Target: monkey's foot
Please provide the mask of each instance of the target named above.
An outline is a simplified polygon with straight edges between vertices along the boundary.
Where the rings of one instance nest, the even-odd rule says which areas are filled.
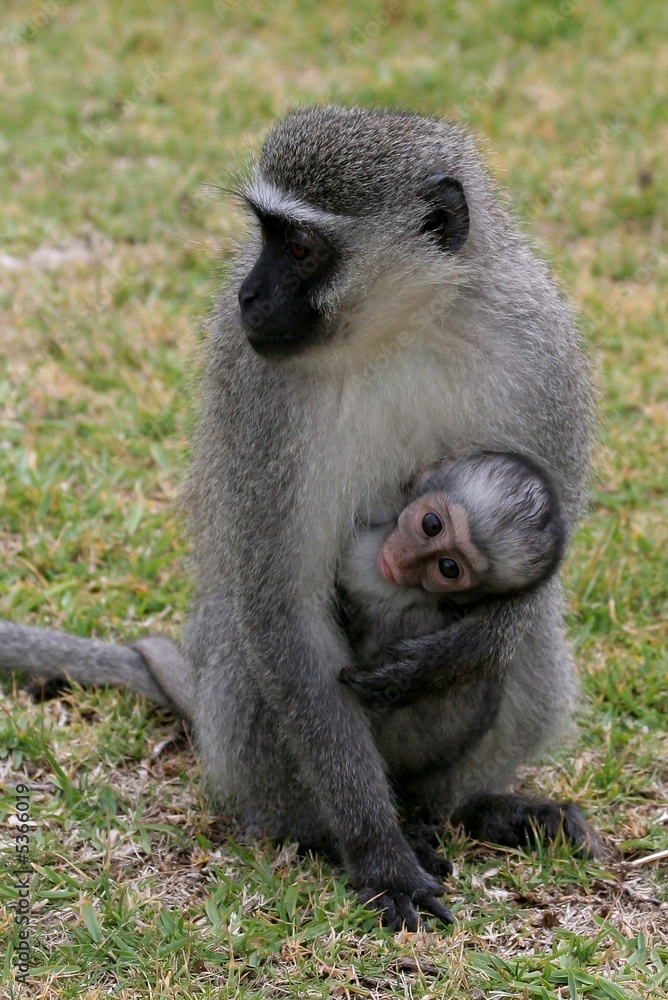
[[[513,847],[525,846],[537,837],[553,842],[560,835],[574,848],[577,855],[590,858],[600,854],[600,842],[597,834],[589,825],[578,807],[570,801],[558,802],[547,799],[516,794],[482,794],[472,799],[456,811],[451,818],[454,825],[462,825],[469,836],[477,840]]]
[[[430,914],[446,924],[454,923],[453,915],[440,899],[445,890],[442,882],[424,869],[413,851],[402,837],[396,853],[386,846],[370,853],[354,875],[354,881],[361,900],[368,908],[381,911],[383,923],[394,930],[405,929],[410,932],[429,929],[419,911]]]

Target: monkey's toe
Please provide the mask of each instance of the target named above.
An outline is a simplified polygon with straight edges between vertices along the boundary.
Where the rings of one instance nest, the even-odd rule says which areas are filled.
[[[369,909],[380,911],[383,924],[394,931],[405,930],[412,933],[429,930],[429,924],[424,920],[419,911],[422,910],[438,919],[446,925],[452,925],[455,921],[453,914],[437,897],[427,893],[415,893],[413,899],[406,893],[388,891],[379,893],[368,886],[358,892],[361,900]]]

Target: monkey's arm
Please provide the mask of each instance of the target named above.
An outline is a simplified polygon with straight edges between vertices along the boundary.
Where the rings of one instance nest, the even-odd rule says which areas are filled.
[[[412,639],[401,640],[390,645],[387,663],[373,669],[365,669],[363,664],[343,670],[339,679],[352,689],[366,707],[378,712],[409,704],[425,694],[443,694],[452,688],[493,674],[502,675],[512,660],[521,637],[530,626],[533,606],[531,594],[518,597],[491,600],[477,606],[442,630]]]
[[[0,672],[16,671],[46,679],[66,678],[86,686],[101,686],[108,685],[128,687],[156,703],[174,710],[187,719],[192,717],[195,683],[190,666],[173,643],[165,637],[154,636],[141,639],[127,647],[74,636],[51,629],[23,626],[0,620]]]

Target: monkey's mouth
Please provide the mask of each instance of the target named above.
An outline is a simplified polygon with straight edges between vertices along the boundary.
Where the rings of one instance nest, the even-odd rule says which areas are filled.
[[[251,328],[247,326],[246,331],[247,340],[255,352],[262,357],[269,359],[288,357],[300,353],[304,350],[305,342],[304,337],[281,337],[265,336],[258,334]]]
[[[394,585],[398,585],[398,582],[394,575],[393,568],[389,561],[385,557],[382,548],[379,553],[377,565],[380,573],[388,582]]]

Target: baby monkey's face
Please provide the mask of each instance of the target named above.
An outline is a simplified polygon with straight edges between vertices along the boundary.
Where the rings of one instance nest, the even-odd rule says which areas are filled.
[[[399,516],[397,526],[387,537],[380,550],[378,558],[378,570],[388,582],[399,585],[421,587],[432,593],[453,594],[479,587],[484,581],[484,575],[489,565],[488,560],[471,539],[468,514],[462,505],[451,502],[444,492],[433,492],[420,497],[405,508]]]

